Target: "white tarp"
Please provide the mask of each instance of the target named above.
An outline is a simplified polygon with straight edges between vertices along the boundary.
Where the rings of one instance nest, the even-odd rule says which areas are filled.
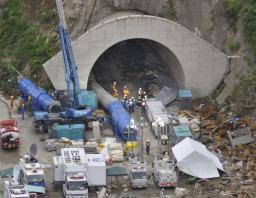
[[[223,167],[217,156],[216,156],[212,153],[206,149],[205,145],[192,139],[188,137],[187,137],[172,148],[173,153],[177,161],[177,165],[180,171],[196,177],[204,179],[207,178],[212,178],[219,177],[219,173],[217,169],[224,171]]]

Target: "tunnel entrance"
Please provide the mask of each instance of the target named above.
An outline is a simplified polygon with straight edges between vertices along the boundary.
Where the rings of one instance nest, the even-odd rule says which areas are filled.
[[[184,74],[180,63],[176,56],[166,47],[159,43],[148,39],[130,39],[117,43],[106,50],[96,61],[91,72],[89,79],[91,79],[93,75],[97,82],[109,92],[111,93],[111,86],[114,81],[117,81],[119,96],[121,97],[122,88],[126,85],[130,91],[132,97],[137,95],[137,91],[140,87],[147,92],[148,97],[157,97],[162,100],[165,105],[175,99],[178,88],[183,88],[185,84]]]

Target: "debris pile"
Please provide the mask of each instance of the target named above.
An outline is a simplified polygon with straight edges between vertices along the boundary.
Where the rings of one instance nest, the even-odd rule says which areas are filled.
[[[241,198],[246,197],[256,197],[256,193],[255,189],[256,185],[256,165],[255,161],[256,157],[256,143],[255,139],[256,135],[256,120],[252,117],[240,117],[223,111],[214,104],[209,104],[205,105],[202,104],[198,105],[193,105],[194,111],[183,111],[180,113],[188,118],[189,122],[195,118],[201,121],[196,123],[200,128],[200,134],[196,139],[203,143],[220,158],[224,166],[225,172],[220,179],[213,180],[211,183],[203,181],[202,183],[196,185],[195,188],[194,193],[198,193],[199,186],[206,185],[207,187],[202,187],[200,191],[208,189],[206,193],[216,193],[217,190],[221,195],[223,197],[231,197],[233,196]],[[195,134],[195,129],[191,131]]]

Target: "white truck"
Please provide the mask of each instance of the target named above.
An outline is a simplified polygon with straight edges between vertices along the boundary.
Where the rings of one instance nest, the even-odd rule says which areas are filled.
[[[54,182],[61,182],[62,184],[63,193],[64,197],[68,198],[72,197],[73,198],[88,198],[88,187],[106,186],[106,168],[105,161],[102,155],[98,154],[85,154],[84,148],[61,148],[61,156],[53,156],[54,176]]]
[[[173,162],[169,160],[169,157],[167,157],[161,158],[157,156],[154,161],[153,164],[153,177],[158,186],[162,188],[171,187],[176,187],[177,183],[177,175],[175,170],[175,166]]]
[[[134,161],[130,161],[129,166],[129,176],[131,183],[132,188],[147,188],[149,184],[148,180],[147,167],[147,163],[145,162],[143,162],[135,160]]]
[[[151,124],[152,129],[156,137],[158,137],[160,134],[160,139],[166,139],[166,137],[169,133],[170,131],[170,127],[171,121],[170,116],[169,116],[165,107],[161,101],[155,98],[152,98],[146,101],[146,115]]]
[[[20,170],[20,166],[18,165],[14,167],[13,172],[13,177],[10,177],[9,180],[4,181],[4,198],[32,198],[34,197],[30,196],[29,192],[22,183],[21,184],[19,180]]]
[[[19,178],[21,183],[24,183],[25,187],[28,189],[29,193],[35,193],[38,195],[42,195],[46,193],[46,189],[45,180],[44,170],[41,165],[37,160],[36,158],[29,154],[25,154],[23,158],[20,158],[19,163],[20,169],[20,173]]]
[[[30,198],[29,192],[28,192],[24,186],[25,185],[20,185],[16,180],[15,182],[10,180],[8,180],[4,182],[4,198]]]

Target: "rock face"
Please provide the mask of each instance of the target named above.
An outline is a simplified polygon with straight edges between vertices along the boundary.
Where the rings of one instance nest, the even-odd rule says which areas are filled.
[[[227,27],[226,20],[224,14],[225,13],[224,8],[224,4],[222,0],[174,0],[178,22],[184,26],[192,31],[197,31],[201,36],[203,38],[211,43],[219,49],[224,50],[223,44],[226,39],[226,35]]]
[[[2,6],[8,2],[8,0],[0,0],[0,6]]]

